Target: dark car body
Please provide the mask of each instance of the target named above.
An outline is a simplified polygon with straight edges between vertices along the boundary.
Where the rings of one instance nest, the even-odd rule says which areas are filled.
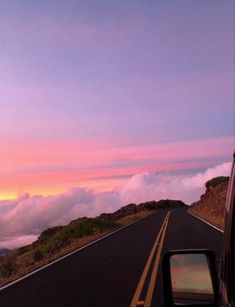
[[[226,205],[225,210],[225,218],[224,241],[224,253],[222,261],[222,268],[221,273],[219,277],[220,281],[220,288],[222,303],[223,306],[235,306],[235,205],[234,201],[235,197],[235,153],[233,159],[233,164],[229,184],[228,188]]]

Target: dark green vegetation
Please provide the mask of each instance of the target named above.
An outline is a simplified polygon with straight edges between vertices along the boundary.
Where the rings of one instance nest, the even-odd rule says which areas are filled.
[[[12,254],[8,254],[10,255],[2,256],[0,258],[0,276],[4,278],[8,277],[12,274],[17,270],[17,266],[16,255]]]
[[[121,225],[116,222],[103,221],[99,219],[84,218],[76,220],[65,226],[52,228],[45,231],[40,235],[38,239],[33,245],[43,254],[50,254],[55,252],[69,244],[72,240],[81,238],[86,236],[90,236],[95,234],[112,230]]]
[[[144,206],[144,208],[148,210],[165,209],[174,209],[187,206],[180,200],[170,200],[166,199],[168,200],[161,200],[157,202],[156,201],[146,202],[142,204],[138,205],[140,206]]]
[[[216,177],[206,182],[205,187],[206,185],[207,190],[211,190],[209,189],[214,188],[219,185],[223,183],[227,183],[227,185],[229,181],[229,177],[221,176],[217,177]]]

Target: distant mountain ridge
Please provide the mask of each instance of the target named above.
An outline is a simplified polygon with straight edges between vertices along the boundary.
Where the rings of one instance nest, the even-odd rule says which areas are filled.
[[[139,204],[138,206],[142,206],[148,210],[166,209],[174,209],[178,208],[187,207],[187,206],[183,201],[179,200],[162,199],[162,200],[155,202],[157,201],[152,201]]]
[[[11,250],[6,248],[1,248],[0,251],[0,256],[8,254],[12,251]]]
[[[96,219],[107,220],[116,220],[132,214],[135,214],[142,211],[146,210],[151,211],[151,210],[168,209],[174,209],[187,206],[186,204],[179,200],[174,200],[164,199],[166,200],[154,201],[150,201],[138,204],[138,205],[131,203],[127,205],[122,207],[113,213],[104,213],[97,217],[96,218]]]

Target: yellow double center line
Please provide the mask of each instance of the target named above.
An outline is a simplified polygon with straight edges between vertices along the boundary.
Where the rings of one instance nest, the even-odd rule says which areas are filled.
[[[155,241],[155,242],[148,259],[143,272],[140,279],[133,297],[131,302],[130,307],[135,307],[139,306],[150,307],[151,305],[157,274],[160,261],[160,258],[163,245],[166,231],[170,214],[170,212],[168,212],[164,220],[160,230]],[[145,300],[140,300],[141,296],[151,264],[153,263],[154,260],[154,263],[151,275],[150,280],[145,298]],[[153,260],[155,254],[155,262],[154,259]]]

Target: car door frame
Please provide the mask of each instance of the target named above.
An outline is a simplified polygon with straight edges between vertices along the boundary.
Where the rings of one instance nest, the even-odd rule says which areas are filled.
[[[232,286],[235,285],[235,205],[234,201],[235,195],[235,152],[233,158],[233,163],[229,183],[228,187],[226,204],[225,209],[225,218],[224,241],[224,251],[222,268],[221,277],[221,283],[220,285],[222,297],[222,302],[223,306],[235,306],[235,287]]]

